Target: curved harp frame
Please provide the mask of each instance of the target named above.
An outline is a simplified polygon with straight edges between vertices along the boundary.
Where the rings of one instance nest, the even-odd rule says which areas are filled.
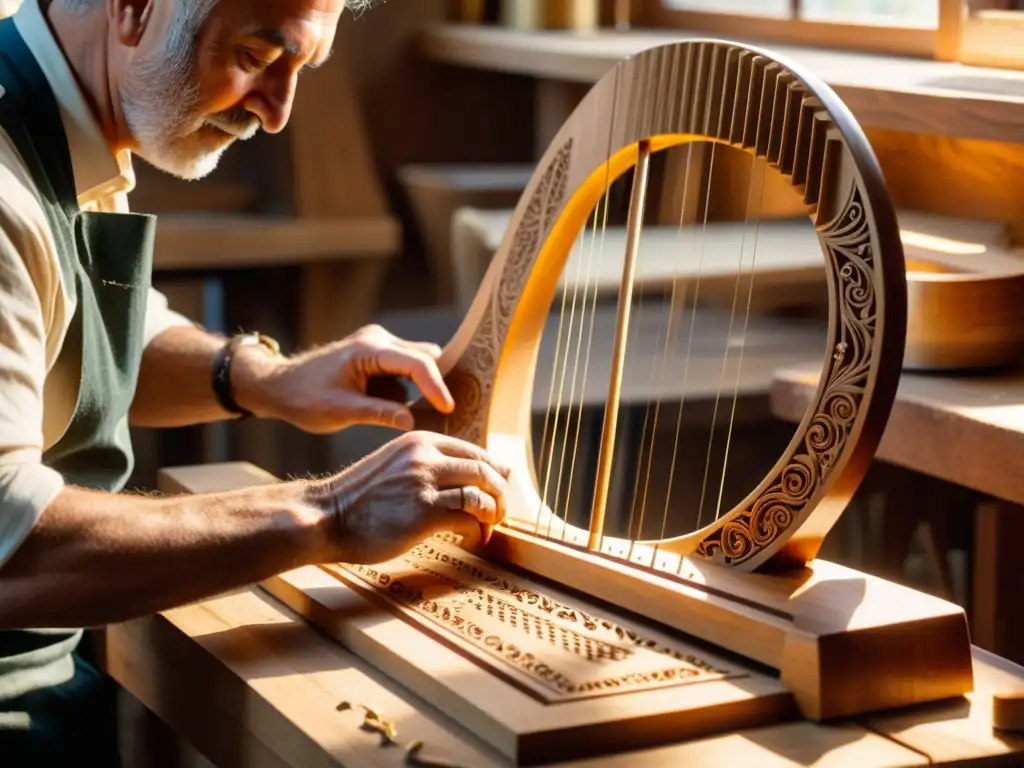
[[[725,41],[698,39],[653,48],[620,63],[590,91],[555,138],[519,202],[506,235],[459,330],[442,353],[440,366],[458,407],[445,418],[420,402],[416,424],[481,445],[512,469],[506,522],[494,529],[486,555],[777,669],[806,717],[824,719],[960,695],[973,688],[969,633],[962,607],[816,558],[823,539],[842,513],[873,459],[895,397],[906,337],[906,272],[897,219],[876,160],[856,121],[834,93],[812,75],[764,51]],[[814,400],[785,451],[761,483],[734,508],[690,535],[665,540],[637,542],[603,535],[602,518],[617,402],[644,185],[651,152],[698,140],[726,144],[766,160],[800,192],[824,253],[831,306],[825,359]],[[635,167],[614,355],[593,511],[587,531],[561,520],[542,501],[531,455],[531,394],[540,340],[567,257],[587,218],[613,181]]]
[[[906,274],[897,220],[878,165],[859,124],[829,87],[795,66],[757,49],[717,40],[691,40],[649,50],[619,64],[592,89],[553,141],[519,203],[510,226],[460,330],[444,351],[440,365],[458,405],[444,428],[450,434],[480,444],[513,467],[515,483],[508,527],[530,535],[545,532],[548,539],[666,571],[677,571],[680,557],[695,557],[747,571],[766,566],[801,566],[812,560],[863,477],[880,440],[896,391],[906,335]],[[605,536],[598,518],[587,531],[564,522],[543,503],[529,456],[532,382],[542,333],[562,271],[577,235],[612,182],[634,167],[641,185],[651,152],[697,140],[722,143],[765,159],[799,191],[822,244],[830,294],[830,319],[825,362],[814,399],[788,447],[764,480],[733,509],[693,534],[664,540],[639,542]],[[641,214],[631,211],[630,229],[639,227]],[[619,302],[629,303],[628,275]]]

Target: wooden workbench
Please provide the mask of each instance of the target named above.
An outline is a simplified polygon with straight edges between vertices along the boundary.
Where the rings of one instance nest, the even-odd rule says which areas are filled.
[[[878,460],[973,490],[993,500],[978,507],[974,522],[975,535],[971,617],[972,637],[977,644],[1018,661],[1024,660],[1024,644],[1020,629],[1024,620],[1024,607],[1019,598],[1019,543],[1024,535],[1024,372],[1013,371],[997,375],[975,377],[908,374],[902,376],[893,409],[876,455]],[[817,381],[818,372],[807,366],[777,371],[771,392],[771,413],[785,421],[796,422],[803,417]]]
[[[287,766],[344,766],[349,767],[429,765],[465,768],[495,768],[508,765],[436,707],[418,698],[344,648],[320,634],[259,589],[253,588],[111,627],[107,630],[106,668],[121,685],[219,768]],[[730,733],[686,743],[575,763],[593,768],[653,768],[657,766],[756,766],[760,768],[833,767],[874,768],[954,763],[960,767],[1016,764],[1024,758],[1024,738],[992,731],[991,722],[992,692],[1024,687],[1024,670],[975,648],[976,693],[934,706],[830,725],[797,722]],[[384,747],[378,734],[362,730],[359,711],[337,709],[342,702],[370,705],[397,723],[397,746]],[[406,763],[404,746],[418,740],[424,742],[420,763]]]

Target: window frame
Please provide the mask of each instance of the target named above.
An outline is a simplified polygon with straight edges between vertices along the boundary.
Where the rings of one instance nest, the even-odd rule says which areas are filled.
[[[944,27],[954,14],[949,11],[964,0],[937,0],[940,5],[939,29],[929,29],[833,22],[826,22],[756,16],[750,14],[679,10],[665,7],[662,0],[637,0],[637,22],[647,28],[677,28],[775,43],[925,58],[936,58],[943,45],[949,46],[949,30]]]
[[[937,60],[958,62],[968,65],[1001,68],[1024,69],[1024,45],[1014,46],[1008,51],[1005,46],[1005,30],[1000,31],[1000,24],[986,23],[981,14],[986,11],[1007,11],[1020,20],[1014,22],[1014,27],[1024,27],[1024,5],[1017,0],[940,0],[940,38],[937,42],[935,56]]]

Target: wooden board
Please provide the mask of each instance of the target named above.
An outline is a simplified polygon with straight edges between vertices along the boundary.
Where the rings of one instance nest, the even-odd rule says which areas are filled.
[[[285,574],[264,584],[269,593],[420,696],[443,703],[444,709],[514,763],[528,765],[645,747],[798,717],[790,692],[776,679],[713,650],[635,622],[469,555],[444,539],[434,538],[394,561],[371,567],[332,565]]]

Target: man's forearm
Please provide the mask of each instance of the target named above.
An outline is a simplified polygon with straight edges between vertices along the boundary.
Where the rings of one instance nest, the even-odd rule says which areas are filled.
[[[150,614],[265,579],[280,572],[318,561],[324,554],[331,521],[307,498],[303,483],[288,483],[220,494],[156,498],[66,488],[45,511],[28,538],[0,570],[0,629],[31,627],[85,627],[101,625]]]
[[[212,389],[212,369],[215,357],[225,342],[224,338],[192,326],[171,327],[150,341],[143,355],[136,394],[132,404],[130,419],[133,426],[166,428],[206,423],[234,417],[219,405]],[[259,350],[252,349],[240,354],[232,368],[233,382],[236,388],[236,397],[247,407],[243,394],[258,366],[266,356]]]

